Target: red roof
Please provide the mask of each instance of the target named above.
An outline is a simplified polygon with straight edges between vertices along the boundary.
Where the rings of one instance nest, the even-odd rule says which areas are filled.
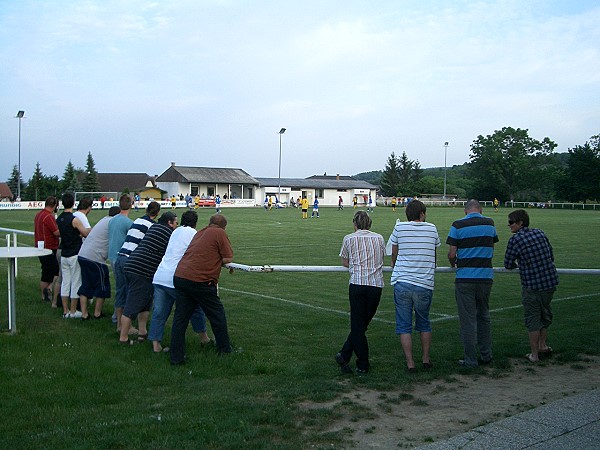
[[[7,183],[0,183],[0,198],[4,199],[5,198],[12,200],[14,196]]]

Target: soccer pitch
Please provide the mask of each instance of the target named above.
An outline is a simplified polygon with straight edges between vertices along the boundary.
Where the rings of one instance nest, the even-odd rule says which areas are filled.
[[[170,367],[167,354],[153,354],[149,343],[122,348],[110,319],[85,321],[60,319],[60,312],[39,301],[39,262],[34,259],[20,260],[17,284],[18,333],[13,337],[7,334],[6,276],[0,275],[0,381],[4,391],[0,407],[0,446],[4,448],[304,448],[343,441],[343,432],[336,436],[323,432],[336,417],[336,411],[304,411],[298,406],[302,401],[326,402],[357,386],[386,391],[459,373],[456,361],[461,357],[452,273],[437,273],[431,315],[433,322],[432,360],[435,369],[410,377],[405,371],[399,340],[394,333],[393,291],[387,274],[381,304],[368,332],[372,369],[367,377],[342,377],[333,358],[349,332],[348,274],[297,272],[255,273],[223,270],[219,291],[227,313],[231,337],[237,352],[222,358],[197,344],[197,339],[188,328],[187,347],[188,361],[184,367]],[[340,266],[339,250],[344,235],[352,232],[353,209],[320,208],[320,218],[301,219],[301,210],[287,208],[270,212],[260,208],[223,209],[236,263],[251,265],[289,265]],[[579,354],[598,354],[600,340],[596,332],[600,318],[600,276],[562,275],[553,304],[554,319],[548,338],[556,353],[555,361],[576,361]],[[600,268],[600,211],[528,209],[532,227],[543,229],[551,240],[558,268]],[[511,358],[521,358],[529,350],[520,305],[519,274],[497,273],[490,300],[494,346],[494,371],[510,371]],[[442,243],[437,256],[437,266],[448,267],[445,239],[452,221],[465,215],[461,208],[428,208],[427,220],[437,225]],[[494,218],[500,241],[496,246],[494,267],[501,267],[510,232],[506,225],[509,208],[485,209],[484,214]],[[404,210],[379,207],[372,213],[373,230],[388,238],[397,219],[405,220]],[[33,231],[34,211],[0,211],[0,227]],[[215,209],[199,209],[198,229],[205,225]],[[91,211],[90,222],[94,225],[107,211]],[[19,237],[20,244],[33,246],[33,238]],[[105,303],[105,314],[112,314],[112,299]],[[165,333],[165,345],[170,341],[170,322]],[[6,273],[7,261],[0,261],[0,272]],[[418,339],[414,339],[415,355],[420,355]],[[132,219],[143,215],[132,211]]]

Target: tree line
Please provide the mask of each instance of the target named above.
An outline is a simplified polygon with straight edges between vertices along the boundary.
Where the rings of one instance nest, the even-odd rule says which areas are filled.
[[[586,142],[571,149],[566,153],[554,153],[557,144],[547,137],[540,141],[530,137],[527,129],[504,127],[490,135],[477,137],[470,146],[469,162],[446,169],[446,191],[448,197],[491,199],[496,198],[502,201],[600,202],[600,135],[593,136]],[[419,162],[410,160],[404,151],[399,158],[393,151],[386,163],[384,170],[359,174],[355,176],[380,186],[380,193],[384,196],[421,196],[427,194],[441,194],[444,190],[444,168],[421,169]]]
[[[70,159],[67,165],[61,179],[54,175],[45,175],[42,171],[39,162],[37,162],[32,176],[27,183],[23,182],[16,165],[14,167],[11,175],[7,182],[7,184],[15,196],[18,191],[17,186],[20,181],[21,187],[22,200],[45,200],[49,195],[59,196],[65,192],[98,192],[100,189],[99,182],[94,160],[90,151],[88,154],[85,169],[75,168]]]
[[[582,145],[578,145],[564,153],[554,153],[557,144],[547,137],[540,141],[530,137],[527,129],[504,127],[490,135],[477,137],[470,146],[469,162],[446,169],[446,191],[448,197],[490,199],[497,198],[502,201],[600,202],[600,135],[593,136]],[[354,176],[380,186],[380,194],[386,196],[421,196],[427,194],[440,194],[444,192],[444,168],[422,169],[418,160],[412,161],[404,150],[399,157],[392,151],[383,170],[358,174]],[[51,195],[58,195],[67,191],[99,192],[100,187],[92,153],[88,152],[85,169],[77,168],[69,161],[61,179],[56,176],[43,174],[38,161],[30,181],[23,183],[16,164],[7,183],[14,195],[18,192],[17,183],[21,183],[22,200],[42,200]]]

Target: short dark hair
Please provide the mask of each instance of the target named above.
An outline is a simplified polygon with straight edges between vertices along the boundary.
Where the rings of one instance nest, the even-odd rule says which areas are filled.
[[[198,215],[197,215],[196,211],[194,211],[188,210],[182,214],[181,219],[180,225],[183,226],[187,226],[192,228],[196,228],[198,219]]]
[[[527,212],[523,209],[519,209],[512,212],[508,215],[508,219],[514,222],[514,223],[521,222],[523,227],[529,227],[529,216]]]
[[[170,211],[166,211],[168,212],[164,212],[158,220],[158,223],[165,225],[167,225],[177,219],[177,215],[174,212]]]
[[[356,226],[357,229],[362,230],[367,230],[371,229],[372,221],[369,215],[364,211],[359,211],[354,214],[353,220],[353,224]]]
[[[129,194],[122,194],[119,200],[119,206],[121,210],[122,211],[131,209],[132,203],[131,198]]]
[[[71,192],[66,192],[62,195],[61,200],[64,209],[69,209],[73,207],[75,201],[74,196]]]
[[[108,216],[112,217],[117,215],[120,213],[121,209],[119,206],[113,206],[109,208]]]
[[[151,202],[150,202],[146,209],[146,212],[148,216],[152,217],[156,217],[160,211],[161,206],[158,202],[154,201],[153,201]]]
[[[48,196],[45,201],[45,207],[54,207],[56,206],[58,202],[56,197],[54,196]]]
[[[87,209],[91,207],[92,207],[92,200],[89,198],[87,197],[83,197],[79,202],[77,208],[78,211]]]
[[[422,202],[418,200],[412,200],[406,207],[405,212],[406,216],[409,221],[415,221],[420,219],[420,213],[426,213],[426,205]]]

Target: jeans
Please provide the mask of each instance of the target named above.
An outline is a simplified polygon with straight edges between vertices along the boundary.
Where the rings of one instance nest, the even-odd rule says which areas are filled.
[[[352,352],[356,354],[356,365],[358,369],[369,371],[369,352],[368,341],[366,335],[367,327],[374,316],[376,312],[381,298],[382,288],[369,286],[350,284],[349,289],[350,315],[350,332],[340,352],[345,361],[349,362],[352,356]]]
[[[460,336],[464,349],[464,362],[465,366],[474,367],[478,366],[477,355],[477,347],[479,351],[482,360],[487,361],[492,360],[492,350],[491,323],[489,311],[489,298],[491,291],[492,283],[459,283],[455,283],[455,294],[460,324]]]
[[[211,282],[206,283],[196,282],[174,276],[174,284],[176,291],[176,308],[173,321],[171,339],[171,349],[170,356],[172,364],[179,364],[185,361],[185,335],[188,323],[198,305],[202,308],[211,325],[215,338],[216,349],[220,353],[230,353],[232,349],[228,332],[226,316],[224,308],[217,293],[217,285]]]
[[[126,303],[127,295],[127,279],[123,267],[127,261],[127,257],[123,255],[118,255],[114,265],[113,270],[115,277],[115,286],[116,288],[114,306],[117,308],[124,308]]]
[[[154,288],[154,298],[150,329],[148,339],[151,341],[162,341],[164,334],[164,328],[176,299],[176,289],[157,284],[153,284]],[[198,306],[192,315],[191,320],[193,330],[197,333],[206,332],[206,319],[202,308]]]
[[[431,324],[429,318],[429,313],[432,300],[433,290],[414,285],[409,283],[398,282],[394,284],[394,297],[396,316],[396,334],[412,334],[412,312],[415,311],[415,330],[419,332],[431,332]]]

